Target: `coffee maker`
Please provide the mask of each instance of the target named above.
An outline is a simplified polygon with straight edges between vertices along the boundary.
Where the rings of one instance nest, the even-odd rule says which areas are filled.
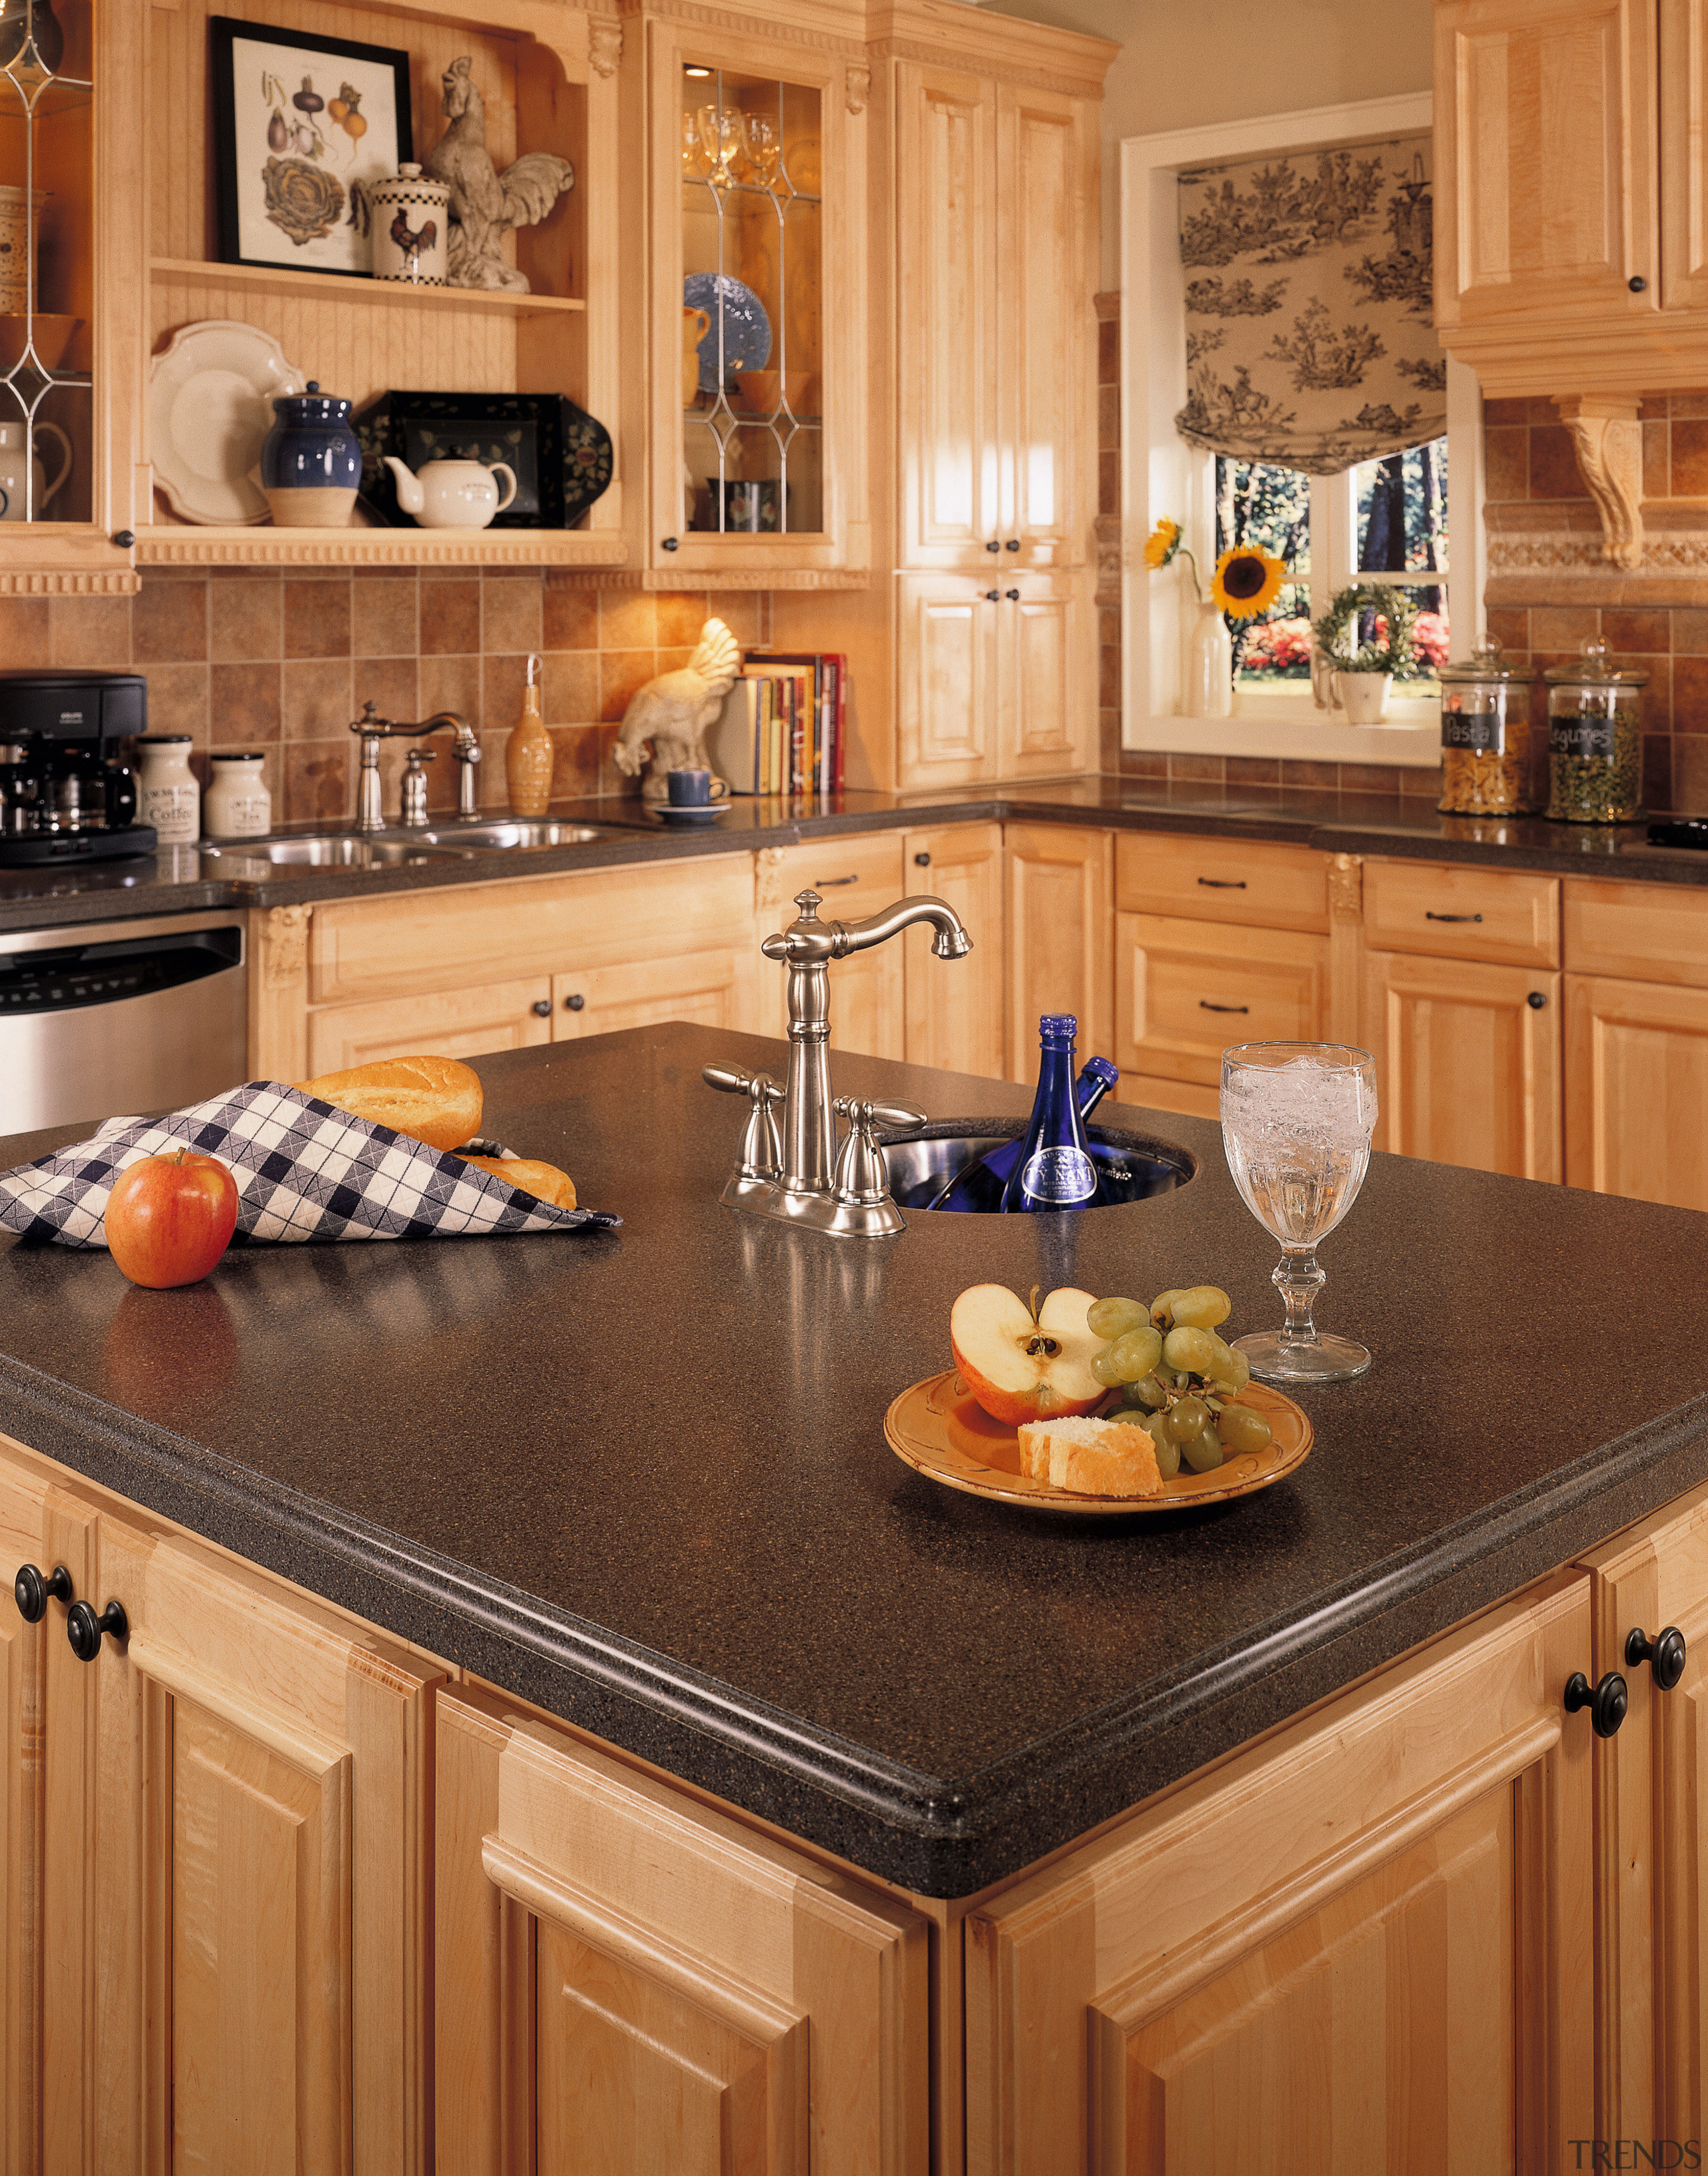
[[[0,670],[0,869],[151,854],[158,843],[154,828],[137,822],[138,785],[135,771],[120,752],[121,739],[146,732],[146,683],[141,675],[118,672]]]

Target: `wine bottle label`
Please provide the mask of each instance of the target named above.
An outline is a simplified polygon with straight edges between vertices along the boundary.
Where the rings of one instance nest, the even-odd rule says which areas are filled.
[[[1441,738],[1444,748],[1462,748],[1478,753],[1499,753],[1504,751],[1504,718],[1494,710],[1463,710],[1453,711],[1444,710],[1441,718]]]
[[[1611,717],[1593,717],[1580,714],[1558,715],[1549,721],[1549,750],[1552,754],[1612,760],[1615,748],[1615,721]]]
[[[1025,1194],[1052,1204],[1069,1205],[1090,1199],[1096,1189],[1096,1173],[1090,1158],[1075,1146],[1040,1148],[1027,1160],[1021,1174],[1021,1187]]]

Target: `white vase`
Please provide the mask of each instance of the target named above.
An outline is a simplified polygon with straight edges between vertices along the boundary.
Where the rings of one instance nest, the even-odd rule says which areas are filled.
[[[1217,718],[1230,716],[1232,706],[1232,657],[1231,640],[1220,608],[1211,601],[1198,606],[1198,617],[1189,639],[1184,678],[1183,715],[1193,717]]]
[[[1356,726],[1377,726],[1385,720],[1392,677],[1391,673],[1337,671],[1332,675],[1335,698],[1344,710],[1348,723]]]

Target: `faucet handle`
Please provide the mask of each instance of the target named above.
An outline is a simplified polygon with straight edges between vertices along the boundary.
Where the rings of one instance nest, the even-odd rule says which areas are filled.
[[[709,1064],[702,1067],[702,1078],[704,1084],[721,1092],[751,1095],[757,1100],[761,1095],[767,1102],[781,1102],[786,1091],[767,1074],[750,1074],[739,1069],[722,1067]]]
[[[880,1103],[860,1098],[838,1097],[835,1102],[835,1112],[849,1119],[849,1131],[839,1149],[832,1196],[838,1203],[851,1207],[876,1208],[890,1201],[888,1170],[876,1133],[879,1126],[912,1132],[927,1123],[927,1113],[911,1105]]]
[[[766,1073],[749,1074],[740,1069],[707,1064],[701,1070],[705,1084],[722,1092],[748,1095],[751,1107],[743,1134],[736,1175],[737,1181],[775,1180],[781,1172],[781,1142],[773,1107],[784,1100],[786,1090]]]
[[[838,1114],[850,1118],[851,1124],[865,1122],[893,1132],[915,1132],[929,1123],[928,1114],[918,1107],[904,1103],[882,1103],[844,1097],[835,1099],[835,1107]]]

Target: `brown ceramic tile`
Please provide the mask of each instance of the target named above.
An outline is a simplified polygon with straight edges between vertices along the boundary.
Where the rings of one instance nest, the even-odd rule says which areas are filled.
[[[1641,717],[1645,730],[1661,733],[1673,731],[1673,661],[1667,657],[1641,656],[1621,661],[1646,672],[1649,677],[1641,694]]]
[[[1645,733],[1642,737],[1641,797],[1645,807],[1651,813],[1668,811],[1673,804],[1673,739],[1669,734]]]
[[[1218,785],[1224,784],[1226,759],[1220,755],[1170,753],[1168,759],[1168,776],[1171,782],[1210,783]]]
[[[337,658],[349,656],[351,646],[351,585],[347,576],[335,578],[288,580],[283,584],[284,611],[284,655],[288,658]]]
[[[551,791],[553,799],[578,798],[598,793],[601,730],[596,724],[552,728],[552,736],[557,753]]]
[[[600,647],[602,651],[650,650],[658,645],[657,612],[655,597],[650,593],[636,591],[611,591],[600,593]]]
[[[1527,419],[1531,425],[1553,427],[1560,424],[1559,411],[1553,400],[1547,396],[1533,396],[1527,400]]]
[[[1616,652],[1665,654],[1671,646],[1670,614],[1663,608],[1606,607],[1601,613],[1601,634]]]
[[[1283,758],[1281,764],[1281,781],[1284,786],[1316,788],[1329,791],[1339,791],[1341,766],[1335,763]]]
[[[1669,412],[1669,401],[1667,394],[1642,396],[1640,407],[1640,418],[1645,422],[1666,420]]]
[[[1526,399],[1500,398],[1487,400],[1482,405],[1485,427],[1527,424],[1529,418],[1529,404]]]
[[[625,774],[616,766],[613,753],[619,734],[619,726],[612,723],[603,723],[597,727],[600,756],[598,791],[602,796],[639,801],[642,795],[643,778]]]
[[[1401,768],[1397,766],[1348,762],[1341,764],[1340,790],[1350,793],[1398,795],[1401,784]]]
[[[599,657],[592,652],[547,652],[544,659],[543,709],[548,724],[583,725],[596,722],[600,715]]]
[[[1167,754],[1154,750],[1129,750],[1123,748],[1121,758],[1121,775],[1123,778],[1148,781],[1166,781],[1167,771]]]
[[[1670,429],[1667,422],[1644,422],[1642,425],[1643,478],[1642,490],[1645,499],[1662,499],[1670,495]]]
[[[1678,420],[1676,416],[1671,425],[1671,495],[1677,497],[1708,495],[1708,420]]]
[[[650,650],[604,651],[600,657],[601,686],[599,718],[605,722],[620,721],[630,699],[641,686],[654,676],[655,666],[655,652]]]
[[[126,597],[56,597],[46,603],[49,633],[48,661],[58,666],[91,669],[122,669],[131,661],[131,601]]]
[[[284,791],[284,820],[292,823],[312,821],[341,823],[349,820],[353,807],[351,741],[346,740],[289,743],[283,748]]]
[[[1443,786],[1443,775],[1440,767],[1408,766],[1399,767],[1398,776],[1401,797],[1423,797],[1433,802],[1440,799]]]
[[[423,656],[419,662],[418,697],[422,718],[443,710],[453,710],[470,721],[479,731],[486,723],[482,707],[481,661],[478,656]],[[514,723],[512,716],[492,721],[502,728]]]
[[[1675,655],[1708,656],[1708,611],[1699,608],[1679,608],[1671,613],[1671,647]]]
[[[1121,443],[1120,432],[1121,414],[1120,389],[1118,385],[1106,384],[1099,386],[1097,418],[1098,445],[1100,451],[1118,450]]]
[[[219,662],[280,659],[282,654],[281,583],[276,576],[253,580],[233,580],[223,573],[209,580],[209,656]]]
[[[416,654],[418,640],[418,582],[415,575],[399,576],[388,574],[356,580],[352,590],[351,643],[352,653],[358,657],[391,657]]]
[[[1564,424],[1533,425],[1530,432],[1530,496],[1533,498],[1554,499],[1585,498],[1589,495],[1577,465],[1570,436]]]
[[[1708,738],[1676,737],[1671,741],[1672,770],[1670,810],[1680,815],[1708,816]]]
[[[528,660],[525,653],[487,656],[482,661],[481,712],[484,737],[514,726],[520,715]]]
[[[1582,641],[1594,638],[1601,633],[1599,609],[1592,607],[1538,607],[1531,613],[1531,641],[1534,649],[1575,651]]]
[[[350,723],[357,713],[351,699],[351,666],[347,660],[329,661],[294,661],[285,663],[281,669],[283,729],[288,741],[321,741],[347,732]]]
[[[487,654],[539,651],[542,645],[542,581],[537,574],[486,576],[481,582],[482,635],[481,646]]]
[[[477,655],[481,645],[481,585],[478,579],[460,579],[422,585],[420,649],[423,656]]]
[[[598,647],[598,600],[595,592],[563,586],[547,575],[544,591],[542,640],[547,651],[596,650]]]
[[[1673,659],[1673,677],[1671,729],[1675,735],[1708,735],[1708,656],[1684,656]]]
[[[1119,374],[1119,321],[1099,322],[1097,347],[1097,381],[1100,386],[1118,385]]]
[[[762,593],[740,592],[719,592],[713,590],[707,599],[709,612],[722,620],[744,649],[770,639],[770,598]]]
[[[660,593],[655,599],[656,623],[655,640],[661,648],[696,647],[704,624],[711,615],[705,593],[695,591]]]
[[[132,603],[133,658],[139,664],[201,661],[207,657],[208,584],[205,579],[187,581],[161,581],[145,573]]]
[[[360,715],[367,701],[373,701],[378,716],[389,721],[416,721],[427,714],[419,700],[417,660],[412,656],[388,659],[356,661],[351,667],[351,719]]]
[[[1667,396],[1669,413],[1673,420],[1684,419],[1691,420],[1708,419],[1708,391],[1698,390],[1688,392],[1674,392]]]
[[[1278,786],[1281,782],[1281,764],[1278,759],[1262,759],[1230,755],[1226,759],[1226,778],[1228,786]]]
[[[1529,495],[1529,431],[1525,427],[1496,427],[1485,429],[1486,492],[1489,500],[1524,501]]]
[[[1119,478],[1119,454],[1112,451],[1100,451],[1098,457],[1098,511],[1101,515],[1118,514],[1120,503]]]
[[[1527,653],[1530,646],[1529,613],[1525,608],[1490,607],[1487,614],[1488,632],[1500,641],[1506,651],[1512,654]]]
[[[262,663],[220,663],[209,667],[209,745],[216,748],[265,744],[280,740],[281,734],[280,667],[276,661]]]

